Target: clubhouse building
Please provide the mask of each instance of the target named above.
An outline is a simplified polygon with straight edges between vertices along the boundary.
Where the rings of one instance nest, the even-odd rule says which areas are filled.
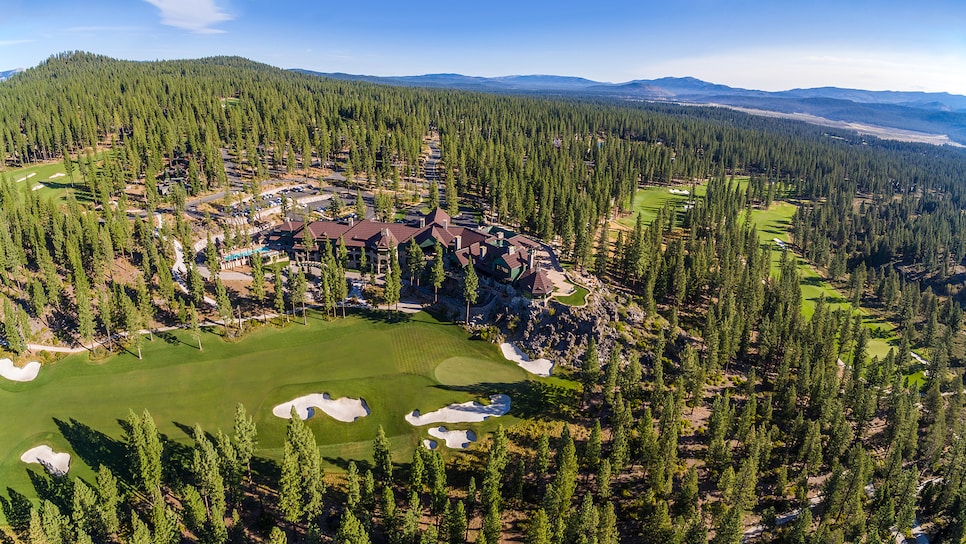
[[[405,248],[414,240],[427,255],[434,253],[437,241],[445,251],[447,264],[452,268],[463,268],[472,261],[479,273],[498,282],[516,285],[533,297],[545,297],[553,291],[553,284],[546,272],[536,262],[537,254],[544,246],[535,240],[498,227],[474,228],[453,225],[451,217],[438,207],[419,221],[418,227],[397,223],[387,223],[363,220],[355,222],[316,221],[307,224],[299,221],[289,221],[279,224],[267,234],[265,242],[269,249],[287,253],[294,260],[320,262],[320,253],[326,241],[334,251],[341,241],[347,248],[348,267],[358,269],[364,253],[368,264],[377,274],[385,273],[391,260],[391,251],[395,249],[402,265],[405,266]]]

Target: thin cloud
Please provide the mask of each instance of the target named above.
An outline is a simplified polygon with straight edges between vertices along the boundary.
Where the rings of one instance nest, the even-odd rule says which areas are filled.
[[[223,33],[223,30],[211,28],[212,25],[234,19],[233,16],[223,11],[215,4],[214,0],[144,0],[161,10],[161,24],[184,29],[197,33],[206,34]]]
[[[67,28],[67,32],[80,33],[105,32],[143,32],[144,28],[136,26],[76,26]]]
[[[32,43],[36,41],[32,39],[14,39],[12,40],[0,40],[0,47],[2,47]]]

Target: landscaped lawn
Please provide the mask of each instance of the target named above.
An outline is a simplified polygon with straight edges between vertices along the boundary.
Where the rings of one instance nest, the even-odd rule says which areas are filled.
[[[586,297],[589,291],[585,288],[576,284],[574,292],[568,295],[555,297],[556,301],[569,306],[581,306],[586,302]]]
[[[179,331],[143,344],[144,360],[126,353],[92,363],[86,354],[72,356],[43,368],[35,381],[21,384],[0,379],[0,413],[5,414],[0,430],[0,483],[33,497],[28,470],[41,473],[40,465],[26,465],[18,459],[24,451],[43,442],[72,455],[70,475],[90,479],[98,463],[119,463],[119,459],[103,459],[92,453],[108,441],[97,438],[101,433],[119,440],[123,434],[119,423],[131,410],[150,410],[161,432],[176,442],[191,444],[190,430],[196,423],[214,434],[219,428],[230,433],[236,403],[242,402],[258,423],[260,456],[279,460],[287,423],[270,412],[275,405],[311,393],[364,398],[372,414],[353,423],[338,422],[319,411],[308,421],[329,461],[371,457],[371,442],[380,423],[393,443],[397,462],[409,462],[414,447],[427,435],[427,427],[413,427],[403,419],[412,409],[428,412],[455,402],[488,401],[489,394],[509,393],[514,402],[509,415],[477,424],[452,424],[451,428],[473,428],[481,436],[492,429],[543,413],[542,399],[561,390],[548,379],[536,379],[503,358],[495,345],[468,339],[464,329],[419,313],[389,324],[376,312],[326,322],[311,313],[308,326],[293,323],[282,329],[266,327],[233,344],[224,341],[214,331],[203,334],[204,351],[199,352],[189,334]]]

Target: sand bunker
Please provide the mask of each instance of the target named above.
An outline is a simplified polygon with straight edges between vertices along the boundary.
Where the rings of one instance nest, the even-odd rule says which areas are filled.
[[[36,173],[30,173],[30,174],[15,181],[18,183],[22,182],[36,175]]]
[[[51,175],[49,179],[55,179],[61,177],[63,177],[67,174],[63,173],[56,173],[52,175]]]
[[[677,195],[688,195],[691,193],[687,190],[673,189],[669,189],[669,193]]]
[[[34,380],[37,376],[41,367],[40,363],[35,361],[29,362],[22,368],[15,366],[10,358],[0,359],[0,376],[12,381],[23,382],[28,382]]]
[[[441,426],[429,429],[428,433],[434,437],[444,440],[447,447],[454,449],[466,449],[471,443],[476,441],[476,434],[471,430],[454,430],[450,431],[445,427]]]
[[[50,446],[45,445],[41,445],[30,449],[23,453],[20,458],[24,463],[37,463],[42,465],[51,474],[59,476],[65,475],[68,471],[71,457],[69,453],[61,452],[54,452]]]
[[[504,357],[508,360],[515,362],[521,367],[529,373],[544,377],[549,377],[554,365],[552,361],[542,358],[531,361],[527,354],[515,346],[509,343],[502,343],[500,346]]]
[[[489,405],[483,405],[474,401],[458,404],[453,404],[421,416],[417,409],[405,416],[406,421],[415,427],[437,423],[468,423],[481,422],[491,417],[498,417],[510,412],[511,400],[509,396],[503,394],[491,395]]]
[[[436,441],[428,439],[424,439],[422,443],[423,443],[423,446],[430,450],[432,450],[436,449],[437,445],[438,445]]]
[[[314,416],[314,408],[318,408],[334,419],[344,422],[352,422],[361,417],[366,417],[370,412],[369,408],[363,399],[356,399],[345,397],[332,400],[327,392],[322,394],[312,394],[297,398],[292,401],[275,406],[273,410],[274,415],[281,418],[289,419],[293,405],[300,418],[304,420]]]
[[[36,191],[45,188],[45,185],[41,184],[39,184],[31,189],[32,191]]]

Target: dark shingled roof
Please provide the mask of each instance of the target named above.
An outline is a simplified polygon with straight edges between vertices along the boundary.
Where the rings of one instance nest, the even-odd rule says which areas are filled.
[[[426,224],[429,225],[435,224],[448,228],[451,222],[451,217],[441,208],[438,207],[430,213],[426,218]]]
[[[554,286],[547,272],[542,269],[528,271],[520,280],[519,284],[521,288],[528,292],[533,296],[545,296],[550,294],[554,291]]]

